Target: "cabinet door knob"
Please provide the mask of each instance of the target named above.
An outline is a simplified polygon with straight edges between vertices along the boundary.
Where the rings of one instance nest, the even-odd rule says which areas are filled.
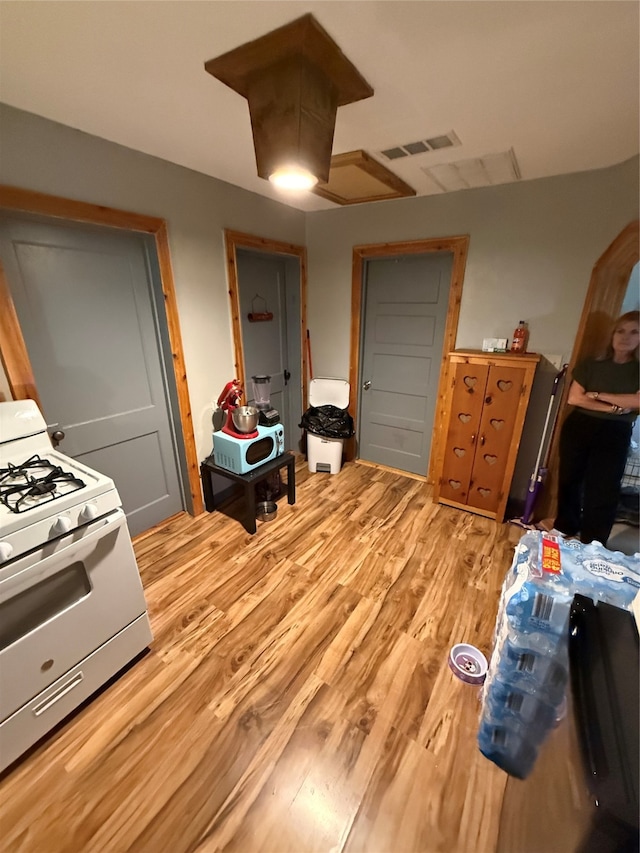
[[[485,442],[485,437],[486,436],[482,435],[480,437],[480,445],[483,446]]]
[[[476,435],[477,434],[473,433],[470,440],[471,442],[471,444],[475,444],[476,436]]]

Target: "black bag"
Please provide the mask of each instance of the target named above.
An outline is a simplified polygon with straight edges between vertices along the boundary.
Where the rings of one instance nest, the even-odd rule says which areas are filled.
[[[327,404],[319,407],[310,406],[303,415],[299,427],[319,436],[330,438],[351,438],[355,433],[353,419],[347,409],[341,409],[335,406]]]

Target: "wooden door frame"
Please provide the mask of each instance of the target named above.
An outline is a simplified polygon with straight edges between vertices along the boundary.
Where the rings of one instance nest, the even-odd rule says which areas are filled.
[[[237,268],[237,249],[251,249],[273,255],[284,255],[297,258],[300,266],[300,339],[301,351],[300,376],[302,396],[302,411],[307,409],[307,398],[306,379],[308,366],[305,343],[306,339],[307,305],[307,262],[306,247],[282,242],[228,229],[224,229],[224,234],[229,295],[231,311],[234,353],[235,376],[246,391],[246,378],[244,368],[244,351],[240,313],[239,286]]]
[[[69,221],[100,225],[153,235],[157,254],[173,365],[187,466],[188,483],[191,501],[191,514],[198,516],[204,512],[191,410],[168,239],[167,224],[163,219],[4,185],[0,185],[0,208],[10,211],[42,215]],[[0,355],[14,399],[32,399],[40,405],[33,371],[6,278],[0,268]]]
[[[573,348],[558,410],[559,414],[549,453],[549,461],[543,497],[536,512],[536,518],[554,518],[557,507],[557,484],[559,460],[559,441],[562,424],[571,410],[566,404],[573,370],[576,364],[583,359],[599,355],[606,344],[611,330],[611,325],[619,314],[627,288],[632,269],[640,261],[640,220],[634,220],[623,229],[596,262],[593,268]]]
[[[363,274],[366,260],[377,258],[390,258],[401,255],[446,252],[453,254],[453,260],[447,314],[440,366],[440,374],[428,471],[426,475],[427,481],[432,483],[438,466],[438,460],[442,452],[442,433],[444,425],[444,406],[447,384],[446,376],[449,352],[455,348],[465,269],[470,238],[467,234],[453,237],[435,238],[411,241],[353,246],[352,263],[351,325],[350,364],[349,376],[350,386],[349,411],[355,421],[358,397],[362,324]],[[346,458],[352,462],[356,457],[356,438],[346,441]]]

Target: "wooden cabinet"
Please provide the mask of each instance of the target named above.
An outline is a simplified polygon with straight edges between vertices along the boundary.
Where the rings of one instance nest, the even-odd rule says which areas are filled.
[[[462,508],[499,521],[503,519],[534,375],[540,356],[536,354],[485,353],[459,350],[450,353],[448,361],[448,381],[444,421],[444,439],[435,486],[434,501]]]

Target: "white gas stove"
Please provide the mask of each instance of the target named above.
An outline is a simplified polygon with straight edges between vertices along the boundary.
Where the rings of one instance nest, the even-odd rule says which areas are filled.
[[[121,502],[113,481],[53,449],[46,430],[21,440],[5,441],[5,421],[1,415],[5,408],[0,408],[0,510],[0,565],[47,541],[52,540],[119,507]]]
[[[33,401],[0,402],[0,770],[5,768],[147,646],[152,638],[142,587],[120,498],[112,480],[52,448],[44,419]]]

